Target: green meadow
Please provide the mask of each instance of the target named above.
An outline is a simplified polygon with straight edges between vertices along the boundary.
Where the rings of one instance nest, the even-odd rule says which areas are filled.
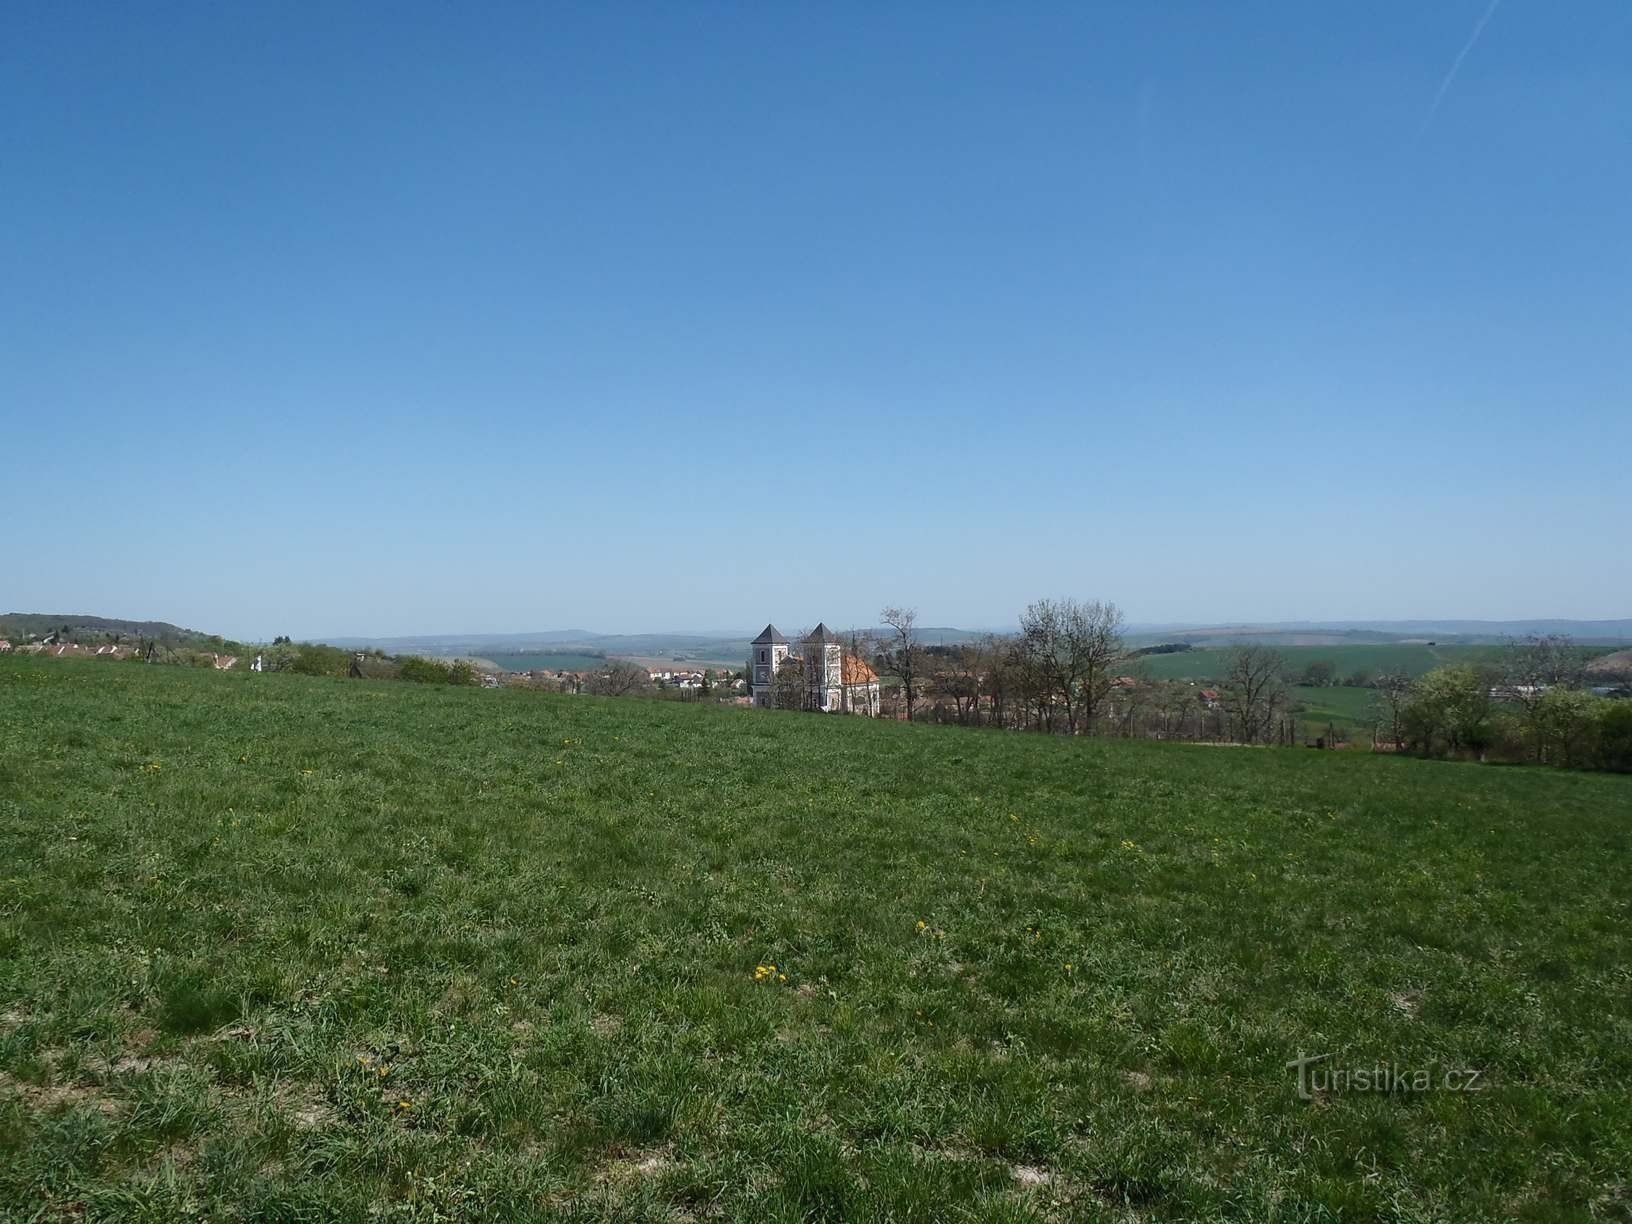
[[[1068,739],[683,704],[87,662],[0,661],[0,1217],[17,1219],[1118,1220],[1625,1220],[1632,1200],[1632,778],[1342,753]],[[1323,1054],[1329,1079],[1302,1100],[1288,1061]],[[1331,1073],[1390,1066],[1383,1091]]]
[[[1288,691],[1296,712],[1295,716],[1299,734],[1307,740],[1323,735],[1329,725],[1350,736],[1362,735],[1368,739],[1378,716],[1374,690],[1345,686],[1316,687],[1308,686],[1294,686]]]

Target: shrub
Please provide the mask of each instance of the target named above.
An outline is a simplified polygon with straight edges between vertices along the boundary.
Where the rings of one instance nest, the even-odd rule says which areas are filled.
[[[451,683],[451,669],[449,665],[437,660],[416,656],[407,656],[400,660],[398,673],[399,679],[417,683]]]
[[[1598,705],[1601,699],[1581,690],[1555,687],[1542,694],[1536,706],[1536,719],[1543,747],[1543,760],[1566,767],[1588,764],[1593,756],[1594,742],[1599,738],[1600,724]]]
[[[456,660],[448,662],[417,656],[406,656],[399,660],[397,675],[399,679],[420,683],[433,683],[459,685],[471,685],[476,683],[476,673],[472,664],[465,660]]]
[[[294,647],[295,657],[291,670],[298,674],[317,676],[343,676],[348,674],[351,657],[350,653],[334,647],[302,643]]]
[[[1598,712],[1597,727],[1596,761],[1600,768],[1619,771],[1632,771],[1632,701],[1603,700]]]

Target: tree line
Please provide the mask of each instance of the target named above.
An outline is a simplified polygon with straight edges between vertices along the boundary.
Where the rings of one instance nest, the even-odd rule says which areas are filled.
[[[1528,762],[1574,768],[1632,771],[1632,669],[1605,675],[1611,695],[1595,693],[1587,686],[1587,655],[1565,635],[1539,635],[1509,640],[1493,662],[1440,667],[1416,679],[1398,673],[1379,676],[1374,684],[1378,740],[1396,749],[1428,756]]]
[[[1018,631],[951,645],[929,645],[918,638],[916,610],[892,605],[879,614],[884,631],[868,644],[877,671],[895,680],[893,706],[900,717],[1064,735],[1108,735],[1256,743],[1290,741],[1287,668],[1278,653],[1259,646],[1242,646],[1229,656],[1226,679],[1216,692],[1186,682],[1151,682],[1140,661],[1149,655],[1188,649],[1183,643],[1133,649],[1124,642],[1124,616],[1113,602],[1046,597],[1029,603],[1020,615]]]
[[[1152,681],[1139,663],[1150,649],[1129,649],[1123,638],[1123,616],[1113,603],[1062,598],[1033,601],[1019,617],[1019,631],[952,645],[927,645],[916,632],[916,610],[891,605],[880,613],[883,632],[857,645],[895,685],[889,707],[898,717],[1064,735],[1106,735],[1251,744],[1299,743],[1290,688],[1296,683],[1330,685],[1336,677],[1331,663],[1312,664],[1294,677],[1283,654],[1263,644],[1240,645],[1226,652],[1219,676],[1205,687],[1189,681]],[[1527,761],[1575,768],[1632,769],[1632,698],[1632,670],[1622,677],[1618,698],[1596,694],[1586,688],[1586,654],[1565,637],[1510,639],[1489,664],[1440,667],[1416,678],[1396,672],[1350,676],[1373,691],[1373,746],[1427,756]]]

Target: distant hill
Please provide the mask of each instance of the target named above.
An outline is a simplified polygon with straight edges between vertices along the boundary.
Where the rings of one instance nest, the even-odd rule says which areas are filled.
[[[1588,664],[1586,669],[1589,674],[1595,677],[1622,678],[1632,678],[1632,650],[1622,650],[1601,656]]]
[[[1258,624],[1131,624],[1126,632],[1129,644],[1137,647],[1165,643],[1218,646],[1255,642],[1279,646],[1334,646],[1436,641],[1443,643],[1488,644],[1530,633],[1564,633],[1585,644],[1609,645],[1632,642],[1632,620],[1579,621],[1556,619],[1524,621],[1281,622]],[[695,660],[743,660],[749,643],[761,626],[735,632],[610,634],[581,629],[565,629],[506,634],[448,634],[382,638],[336,637],[317,639],[334,646],[451,657],[541,653],[566,650],[585,654],[657,659],[679,656]],[[915,630],[918,640],[928,645],[953,645],[981,639],[989,630],[926,625]],[[882,627],[866,630],[881,640],[889,640],[894,631]],[[791,637],[806,626],[785,624],[778,626]]]
[[[1334,646],[1436,641],[1442,644],[1488,644],[1527,634],[1563,634],[1587,646],[1632,644],[1632,619],[1594,620],[1539,618],[1531,620],[1492,621],[1482,620],[1310,621],[1227,624],[1183,623],[1135,623],[1127,626],[1127,642],[1136,647],[1165,643],[1217,646],[1256,642],[1276,646]],[[735,632],[610,634],[579,628],[500,634],[429,634],[374,638],[343,636],[311,639],[346,649],[377,649],[387,653],[461,657],[560,652],[642,658],[681,658],[712,661],[743,660],[759,626]],[[80,614],[11,612],[0,616],[0,636],[43,636],[67,628],[68,636],[144,638],[178,644],[221,641],[220,637],[169,623]],[[988,630],[926,625],[915,630],[919,641],[929,645],[954,645],[984,638]],[[885,627],[867,631],[886,641],[893,633]],[[784,624],[781,628],[792,637],[805,626]]]
[[[1135,624],[1128,626],[1128,637],[1140,645],[1157,641],[1215,645],[1257,642],[1272,645],[1332,645],[1426,641],[1490,644],[1512,637],[1558,634],[1571,637],[1583,644],[1611,645],[1632,641],[1632,619],[1594,620],[1539,618],[1530,620],[1437,620],[1282,622],[1234,624]]]
[[[380,649],[389,653],[427,653],[438,654],[459,653],[475,647],[484,647],[510,652],[530,650],[541,647],[583,643],[595,640],[600,636],[591,631],[579,629],[568,629],[506,634],[431,634],[385,637],[330,636],[312,639],[326,644],[344,648]]]
[[[591,655],[656,659],[683,658],[700,661],[744,661],[748,654],[750,641],[761,627],[748,630],[711,634],[681,633],[607,634],[584,630],[550,630],[510,634],[451,634],[377,638],[333,637],[317,639],[329,645],[351,649],[377,649],[390,653],[412,653],[448,657],[547,654],[565,651]],[[930,645],[962,643],[984,636],[984,632],[950,627],[922,627],[915,632],[919,640]],[[892,631],[883,628],[867,631],[884,640],[892,635]],[[796,636],[805,626],[779,626],[790,636]]]
[[[0,637],[9,634],[22,638],[29,635],[40,636],[61,632],[71,639],[77,636],[101,636],[151,639],[163,642],[178,643],[219,640],[207,634],[166,622],[132,620],[80,614],[11,612],[0,615]]]

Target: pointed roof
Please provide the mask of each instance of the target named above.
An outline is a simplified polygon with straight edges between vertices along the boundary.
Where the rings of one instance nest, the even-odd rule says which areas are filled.
[[[824,623],[819,623],[817,627],[802,640],[807,644],[841,644],[841,639],[827,628]]]
[[[773,624],[768,624],[761,634],[752,641],[751,645],[776,644],[785,644],[789,640],[777,630]]]

